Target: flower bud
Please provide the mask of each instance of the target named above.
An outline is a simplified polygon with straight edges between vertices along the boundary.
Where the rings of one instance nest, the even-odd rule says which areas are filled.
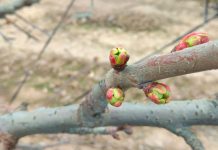
[[[113,68],[118,71],[122,71],[126,66],[126,64],[129,59],[129,55],[128,55],[126,50],[122,48],[114,48],[110,51],[110,55],[109,57],[112,68]]]
[[[169,102],[170,98],[170,88],[166,85],[162,83],[154,82],[151,83],[144,88],[143,90],[146,96],[152,101],[157,104],[164,104]]]
[[[109,103],[113,106],[117,107],[121,106],[121,105],[124,100],[124,94],[122,90],[118,88],[112,88],[108,89],[108,90],[106,94],[106,98],[108,102]]]
[[[186,48],[194,46],[208,42],[209,40],[208,34],[203,32],[194,32],[192,33],[191,33],[185,36],[181,39],[179,43],[171,52],[179,51]]]

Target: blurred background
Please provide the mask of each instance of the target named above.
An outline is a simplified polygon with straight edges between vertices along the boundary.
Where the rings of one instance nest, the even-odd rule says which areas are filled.
[[[109,50],[117,46],[126,48],[130,55],[130,64],[148,55],[153,54],[169,53],[178,42],[175,42],[163,49],[160,48],[196,26],[201,25],[196,31],[200,31],[207,32],[211,40],[218,40],[218,19],[212,16],[218,12],[218,0],[211,0],[208,6],[208,14],[205,10],[205,0],[155,0],[91,0],[75,1],[75,2],[68,15],[42,56],[38,59],[41,50],[46,41],[51,35],[53,29],[60,19],[70,0],[63,0],[59,1],[49,0],[41,0],[40,2],[29,7],[25,7],[4,18],[0,19],[0,113],[2,114],[13,111],[22,104],[28,103],[28,110],[32,110],[40,107],[54,107],[78,103],[80,103],[93,85],[103,78],[106,73],[110,68],[108,57]],[[104,150],[110,150],[114,149],[121,150],[190,150],[189,146],[185,143],[183,139],[171,133],[164,129],[151,127],[133,127],[134,133],[130,136],[120,133],[121,140],[115,140],[111,136],[91,135],[87,135],[83,136],[79,135],[57,134],[53,135],[35,135],[22,138],[19,142],[17,150]],[[218,71],[214,70],[161,80],[172,88],[172,100],[214,99],[218,89]],[[193,130],[202,141],[207,150],[218,150],[218,127],[206,126],[193,127]],[[126,101],[134,103],[142,103],[146,104],[148,101],[141,90],[131,89],[126,92]],[[28,71],[29,76],[16,96],[15,93],[23,80]]]

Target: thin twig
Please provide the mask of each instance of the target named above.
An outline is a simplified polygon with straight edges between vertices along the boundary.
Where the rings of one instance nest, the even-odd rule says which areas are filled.
[[[9,18],[5,17],[6,21],[10,23],[11,24],[20,31],[27,35],[28,38],[31,38],[36,41],[39,41],[39,39],[33,35],[31,34],[27,31],[21,27],[13,21],[12,22]]]
[[[218,0],[216,3],[216,7],[217,13],[218,15]]]
[[[72,105],[72,103],[74,103],[81,99],[87,95],[88,95],[91,90],[88,90],[84,92],[80,95],[75,98],[70,102],[68,102],[62,105],[65,106]]]
[[[208,10],[209,4],[209,0],[205,0],[205,4],[204,7],[205,5],[204,10],[204,22],[206,23],[208,19]]]
[[[4,41],[10,44],[11,40],[13,40],[13,38],[10,38],[5,35],[1,32],[0,33],[1,37],[5,40]]]
[[[15,12],[15,16],[21,20],[25,23],[29,25],[34,29],[38,30],[39,31],[47,36],[49,36],[49,34],[44,30],[40,28],[26,19],[22,16],[16,13]]]
[[[10,104],[11,103],[15,100],[22,88],[25,83],[28,79],[28,78],[30,75],[29,71],[25,71],[25,75],[24,75],[22,80],[18,86],[16,90],[13,94],[10,100]]]
[[[85,75],[83,77],[87,75],[90,71],[98,67],[99,65],[98,61],[96,60],[98,59],[94,60],[95,64],[94,65],[90,67],[90,66],[85,67],[78,71],[80,73],[80,76],[79,75],[75,76],[77,75],[71,75],[64,83],[63,85],[62,83],[62,86],[58,88],[54,91],[54,96],[51,97],[52,100],[54,97],[56,102],[60,97],[61,95],[61,91],[68,86],[71,82],[72,81],[78,79],[76,78],[81,77],[81,75]],[[90,91],[91,90],[87,90],[75,98],[71,101],[64,104],[64,105],[68,105],[73,103],[71,102],[76,102],[86,96]],[[66,51],[68,55],[72,57],[72,59],[74,59],[73,54],[72,56],[71,52],[67,49],[64,50]]]
[[[51,34],[47,40],[45,44],[39,54],[36,60],[37,61],[39,61],[41,58],[46,49],[56,33],[63,23],[69,12],[75,1],[76,0],[71,0],[70,4],[68,5],[64,13],[56,27],[54,28]]]
[[[216,14],[210,18],[206,20],[208,21],[204,22],[203,22],[188,30],[188,31],[177,37],[165,45],[151,53],[145,57],[136,62],[137,63],[139,63],[151,56],[156,54],[159,53],[167,48],[178,41],[183,37],[188,34],[206,25],[211,21],[217,18],[218,17],[218,13]]]
[[[51,34],[48,38],[43,47],[39,53],[36,59],[36,60],[33,61],[33,70],[35,66],[38,61],[39,61],[46,50],[46,49],[50,43],[56,33],[63,23],[69,12],[75,1],[76,0],[71,0],[70,4],[67,7],[60,20],[53,30]],[[25,73],[24,76],[23,80],[21,82],[18,86],[11,98],[10,100],[10,104],[11,103],[16,99],[20,92],[23,86],[27,81],[27,80],[30,75],[30,73]]]
[[[85,134],[104,135],[110,135],[115,139],[119,140],[120,138],[118,133],[121,132],[122,132],[128,135],[132,135],[133,131],[131,126],[126,125],[122,125],[122,126],[101,127],[91,128],[82,127],[78,128],[71,128],[70,133],[72,134],[87,135]],[[63,140],[53,144],[43,145],[35,144],[37,145],[21,144],[20,144],[16,147],[24,150],[43,150],[47,148],[57,147],[58,146],[66,144],[69,144],[73,141],[69,140]]]
[[[66,80],[62,86],[57,89],[56,90],[55,95],[55,99],[59,99],[61,94],[61,91],[65,88],[70,84],[72,80],[76,80],[78,77],[82,77],[80,76],[73,75],[68,79]],[[92,67],[88,67],[90,66],[84,68],[79,71],[80,73],[81,74],[85,76],[86,75],[92,70],[96,68],[97,66],[98,68],[98,64],[93,65]],[[86,91],[82,94],[75,98],[72,102],[75,102],[87,95],[90,90]]]

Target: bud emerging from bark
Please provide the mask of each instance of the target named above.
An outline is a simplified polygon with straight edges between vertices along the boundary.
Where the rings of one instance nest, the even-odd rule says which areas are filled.
[[[114,48],[110,51],[110,55],[109,57],[112,68],[113,68],[118,71],[122,71],[126,66],[126,64],[129,59],[129,55],[128,55],[126,50],[122,48]]]
[[[152,101],[157,104],[164,104],[169,102],[170,98],[170,88],[166,85],[162,83],[154,82],[151,83],[144,88],[143,90],[146,96]]]
[[[185,36],[181,39],[179,43],[171,52],[179,51],[186,48],[194,46],[208,42],[209,40],[208,34],[203,32],[194,32],[192,33],[191,33]]]
[[[113,106],[117,107],[121,106],[121,105],[124,100],[124,94],[122,90],[118,88],[112,88],[108,89],[108,90],[106,94],[106,98],[109,103]]]

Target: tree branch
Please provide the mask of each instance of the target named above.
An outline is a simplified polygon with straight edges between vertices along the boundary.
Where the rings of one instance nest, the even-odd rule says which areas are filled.
[[[178,135],[183,137],[190,146],[195,150],[201,150],[201,144],[199,140],[194,136],[192,132],[188,131],[182,131],[188,127],[194,125],[218,125],[218,100],[196,100],[194,101],[177,101],[164,105],[156,105],[151,103],[147,105],[138,104],[134,104],[124,103],[120,108],[110,107],[108,112],[103,114],[102,121],[102,126],[122,126],[127,124],[137,126],[153,126],[166,128],[172,132]],[[56,108],[41,108],[31,112],[22,111],[4,115],[0,117],[0,130],[2,135],[9,135],[13,139],[17,139],[27,135],[37,134],[56,133],[84,134],[109,134],[117,138],[116,131],[123,131],[127,133],[127,134],[131,134],[128,129],[129,128],[103,127],[91,128],[81,127],[79,123],[79,119],[77,116],[79,105],[72,105],[68,106]],[[8,139],[4,141],[9,141],[12,139]]]
[[[81,121],[81,125],[90,127],[95,126],[101,124],[102,113],[104,113],[107,106],[107,103],[105,99],[105,94],[108,88],[113,87],[119,87],[125,90],[131,87],[141,88],[148,82],[181,75],[218,68],[218,41],[212,41],[205,44],[200,45],[185,49],[185,50],[158,56],[158,55],[150,57],[149,58],[138,63],[133,64],[128,66],[122,71],[118,72],[112,69],[106,74],[106,78],[95,85],[89,94],[84,102],[80,105],[79,112],[79,116]]]
[[[162,105],[149,104],[145,105],[139,104],[134,104],[124,103],[121,107],[117,108],[113,107],[109,107],[109,112],[102,114],[102,122],[101,126],[121,126],[126,124],[134,126],[150,126],[163,127],[165,128],[173,126],[178,128],[186,126],[199,125],[218,125],[218,101],[216,100],[211,101],[207,100],[196,100],[192,101],[175,101],[168,104]],[[40,108],[32,112],[22,111],[4,115],[0,117],[0,131],[5,133],[9,133],[14,136],[19,138],[28,135],[36,134],[59,133],[77,133],[81,130],[75,128],[81,128],[79,123],[79,119],[77,116],[79,105],[72,105],[70,106],[61,107],[55,108]]]
[[[203,0],[205,1],[204,4],[205,2],[204,7],[204,22],[207,22],[208,17],[208,13],[209,9],[208,10],[209,6],[209,0]]]
[[[45,52],[47,49],[47,48],[51,42],[53,38],[57,32],[59,28],[60,28],[67,16],[75,1],[76,0],[71,0],[69,4],[66,8],[62,16],[61,16],[60,20],[57,24],[52,31],[52,32],[44,44],[42,48],[38,54],[37,57],[32,63],[29,67],[31,68],[32,66],[33,70],[34,70],[37,63],[42,57]],[[22,89],[24,85],[28,80],[28,79],[31,75],[30,70],[29,68],[25,68],[27,69],[25,70],[23,78],[19,85],[17,87],[10,100],[10,103],[12,103],[17,97]]]
[[[148,58],[148,57],[153,55],[159,53],[164,50],[170,46],[174,44],[180,40],[185,36],[188,34],[197,30],[200,28],[204,27],[206,25],[210,22],[217,18],[218,16],[218,10],[217,13],[210,17],[207,17],[207,20],[205,20],[199,24],[193,27],[187,31],[183,33],[182,34],[175,38],[171,41],[159,48],[155,50],[147,56],[139,60],[138,62],[140,62]]]
[[[218,41],[211,41],[211,42],[183,50],[184,51],[175,52],[159,56],[154,56],[140,62],[128,66],[121,72],[111,70],[106,74],[106,78],[95,85],[82,104],[55,108],[41,108],[31,112],[24,111],[16,112],[0,116],[0,135],[11,135],[12,139],[16,139],[24,136],[33,134],[60,133],[69,133],[76,134],[84,128],[86,133],[91,133],[96,132],[96,129],[90,129],[90,127],[113,126],[131,125],[138,126],[153,126],[166,128],[175,127],[174,129],[188,127],[194,125],[218,125],[218,100],[208,101],[209,100],[184,101],[176,101],[163,105],[147,104],[149,105],[123,104],[120,108],[109,107],[109,109],[106,113],[107,104],[105,97],[106,90],[111,87],[119,87],[125,90],[131,87],[141,88],[148,82],[152,81],[180,75],[218,68]],[[179,130],[171,131],[183,137],[192,147],[196,141],[188,139],[190,132],[176,132]]]
[[[40,1],[41,0],[4,0],[4,1],[0,3],[0,18],[6,17],[4,16],[7,14],[11,14],[15,12],[16,10],[21,8],[25,6],[29,6]]]
[[[185,127],[179,128],[171,127],[169,128],[168,129],[168,130],[179,136],[183,137],[187,144],[190,145],[193,150],[204,150],[204,147],[202,143],[196,136],[189,128]]]

